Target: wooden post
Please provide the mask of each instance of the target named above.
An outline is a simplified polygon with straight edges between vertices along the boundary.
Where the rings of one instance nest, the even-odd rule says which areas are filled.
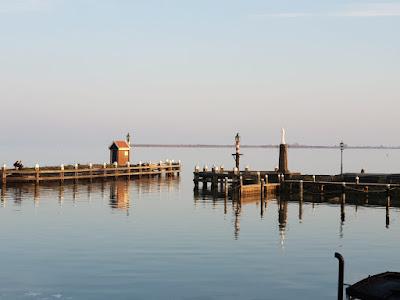
[[[225,196],[229,195],[228,194],[228,190],[229,192],[228,187],[228,180],[227,176],[224,180],[224,186]]]
[[[262,180],[260,182],[260,197],[262,201],[261,201],[263,205],[263,202],[265,194],[265,182],[266,181]]]
[[[259,171],[257,171],[257,183],[260,183],[261,181],[261,175]]]
[[[195,185],[194,189],[197,190],[198,190],[199,186],[199,170],[200,170],[199,166],[196,166],[194,170],[194,185]]]
[[[36,164],[35,167],[35,180],[36,184],[38,184],[40,179],[39,180],[40,176],[40,169],[39,164]]]
[[[89,163],[89,170],[90,168],[89,172],[90,178],[90,182],[92,182],[93,174],[92,170],[93,166],[93,164],[91,163]]]
[[[299,196],[302,201],[303,198],[304,189],[303,184],[303,180],[299,180]]]
[[[114,162],[114,177],[115,179],[118,175],[118,163],[116,162]]]
[[[130,179],[130,174],[131,172],[130,163],[128,160],[127,165],[127,177],[129,181]]]
[[[178,168],[176,174],[179,178],[180,175],[181,165],[181,160],[179,160],[178,163]]]
[[[6,184],[7,178],[6,167],[5,163],[2,167],[2,185],[5,186]]]
[[[141,178],[142,168],[142,163],[143,162],[139,161],[139,178]],[[168,176],[167,174],[166,176]]]
[[[216,181],[216,168],[214,165],[212,168],[212,172],[211,187],[211,188],[214,192],[216,188],[217,188]]]
[[[103,179],[105,179],[107,174],[107,169],[106,171],[107,167],[107,164],[105,163],[103,163]]]
[[[63,183],[64,181],[64,164],[61,164],[60,167],[60,183]]]
[[[343,181],[342,185],[342,189],[341,204],[341,222],[343,223],[345,220],[345,210],[346,196],[345,191],[346,185]]]
[[[74,175],[75,178],[74,178],[76,182],[78,179],[78,164],[76,163],[74,167],[75,170]]]

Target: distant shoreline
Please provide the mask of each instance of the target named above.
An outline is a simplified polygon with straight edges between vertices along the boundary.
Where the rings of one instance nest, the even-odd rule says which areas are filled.
[[[134,144],[133,147],[152,148],[234,148],[234,145],[226,145],[204,144]],[[306,145],[292,144],[288,144],[288,148],[299,149],[340,149],[339,145],[324,146],[322,145]],[[388,149],[386,150],[400,149],[400,146],[345,146],[345,149],[354,149],[381,150]],[[274,149],[279,147],[279,145],[241,145],[241,148],[249,148],[270,149]]]

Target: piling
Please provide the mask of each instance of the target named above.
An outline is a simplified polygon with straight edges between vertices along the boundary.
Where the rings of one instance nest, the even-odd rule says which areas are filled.
[[[300,180],[299,183],[299,195],[300,199],[303,199],[304,188],[303,185],[303,180]]]
[[[40,179],[39,180],[40,174],[40,168],[38,164],[36,164],[35,167],[35,180],[36,184],[38,184]]]
[[[390,188],[390,184],[388,184],[387,186],[386,197],[387,195],[386,204],[386,228],[389,228],[390,222],[390,209],[391,201]]]
[[[228,196],[228,190],[229,192],[228,187],[229,189],[228,184],[228,178],[225,178],[224,181],[224,191],[225,197]]]
[[[6,185],[7,179],[6,166],[5,163],[2,167],[2,184],[3,186]]]

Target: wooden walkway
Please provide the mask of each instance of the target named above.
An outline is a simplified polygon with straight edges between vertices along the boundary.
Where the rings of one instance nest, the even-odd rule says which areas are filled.
[[[131,177],[154,176],[160,176],[164,174],[166,176],[179,176],[181,169],[181,163],[176,163],[170,162],[168,163],[161,163],[155,164],[147,163],[135,165],[120,166],[107,164],[101,165],[72,165],[56,167],[32,168],[27,168],[20,170],[2,168],[0,171],[0,175],[3,185],[10,183],[45,182],[54,181],[89,180],[101,178]]]

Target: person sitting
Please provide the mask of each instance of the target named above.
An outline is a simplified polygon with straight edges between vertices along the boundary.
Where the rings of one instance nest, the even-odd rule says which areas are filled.
[[[15,169],[18,170],[16,169],[21,170],[23,167],[23,165],[21,160],[17,161],[16,161],[13,166],[14,166]]]

